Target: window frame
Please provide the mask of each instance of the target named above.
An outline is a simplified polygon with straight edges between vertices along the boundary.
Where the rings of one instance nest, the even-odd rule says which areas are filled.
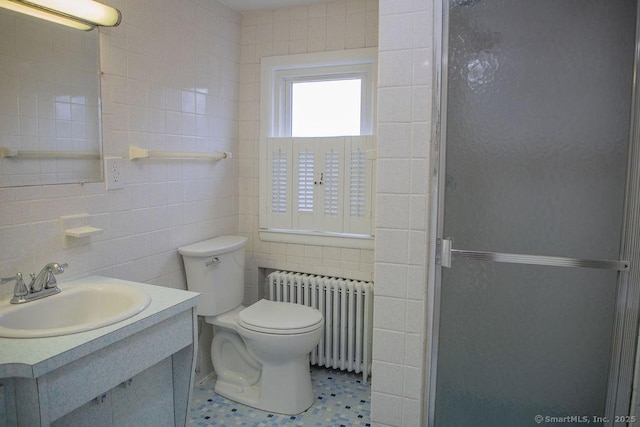
[[[291,137],[291,124],[287,119],[287,107],[291,101],[286,99],[292,83],[306,81],[333,80],[356,77],[362,79],[361,102],[361,124],[360,135],[373,135],[376,127],[377,59],[377,48],[365,48],[281,56],[267,57],[261,58],[261,92],[260,111],[261,117],[259,159],[259,231],[261,239],[267,241],[304,244],[314,244],[347,248],[374,249],[373,225],[369,234],[354,234],[347,232],[318,232],[306,230],[269,228],[268,223],[267,200],[269,196],[267,137]],[[367,160],[375,159],[375,148],[367,151]],[[375,194],[371,194],[371,212],[375,204]],[[371,175],[372,180],[375,175],[375,169]],[[371,217],[371,224],[375,223]]]
[[[316,79],[328,80],[335,76],[362,76],[363,80],[362,86],[361,135],[373,135],[376,121],[377,52],[377,48],[365,48],[281,56],[265,57],[261,58],[261,137],[272,137],[291,136],[291,127],[289,123],[287,134],[285,103],[287,81],[312,81]]]

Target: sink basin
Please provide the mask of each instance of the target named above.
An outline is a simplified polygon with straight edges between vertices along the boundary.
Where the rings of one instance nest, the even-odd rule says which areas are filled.
[[[90,283],[78,285],[60,285],[61,293],[26,303],[13,305],[8,303],[0,305],[0,337],[19,338],[32,338],[57,336],[71,334],[96,329],[124,320],[141,312],[150,304],[151,298],[147,293],[134,287],[116,283],[105,283],[95,284]]]

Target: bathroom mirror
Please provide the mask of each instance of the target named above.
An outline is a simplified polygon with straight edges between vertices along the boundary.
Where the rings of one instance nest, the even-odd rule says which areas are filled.
[[[85,32],[5,10],[0,8],[0,187],[52,184],[96,182],[102,180],[99,51],[99,35],[97,30]]]

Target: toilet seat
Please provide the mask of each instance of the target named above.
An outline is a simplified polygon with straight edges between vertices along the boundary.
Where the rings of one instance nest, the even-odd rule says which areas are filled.
[[[293,303],[280,302],[276,302],[263,299],[238,313],[238,325],[243,328],[258,332],[269,334],[286,335],[299,334],[309,332],[322,327],[323,323],[323,319],[322,315],[318,310],[305,306]]]

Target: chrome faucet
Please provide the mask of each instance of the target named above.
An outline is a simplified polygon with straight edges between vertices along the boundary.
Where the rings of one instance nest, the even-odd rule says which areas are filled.
[[[12,281],[17,281],[14,290],[14,295],[10,302],[13,304],[18,304],[28,302],[58,293],[61,291],[57,285],[56,274],[64,273],[64,269],[69,264],[49,263],[36,275],[31,272],[31,282],[26,286],[22,278],[22,273],[18,273],[13,277],[4,278],[0,279],[0,284]]]
[[[57,288],[57,281],[54,274],[59,274],[64,272],[64,268],[68,266],[68,264],[49,263],[41,270],[37,276],[32,273],[31,276],[32,279],[29,285],[29,292],[32,293],[41,292],[48,289]]]

